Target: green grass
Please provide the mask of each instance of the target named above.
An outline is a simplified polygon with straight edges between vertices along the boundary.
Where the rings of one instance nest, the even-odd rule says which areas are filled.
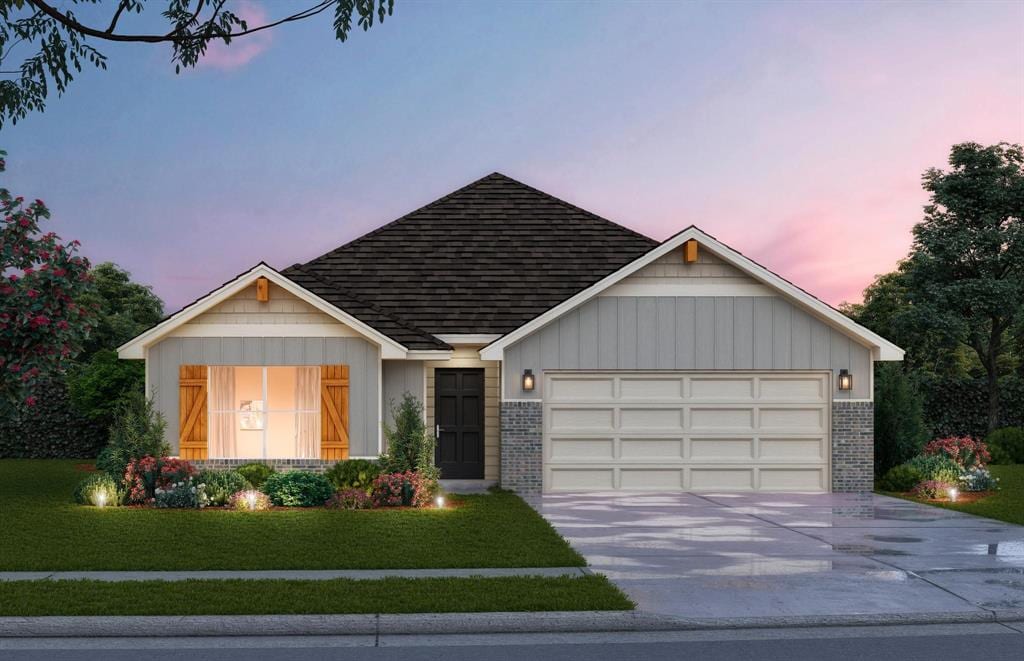
[[[946,508],[1016,524],[1024,525],[1024,465],[989,466],[992,472],[1000,481],[1000,490],[988,497],[972,503],[930,503]]]
[[[454,509],[337,511],[317,509],[256,512],[170,510],[82,507],[71,502],[73,488],[86,474],[75,470],[76,461],[38,460],[0,460],[0,570],[189,570],[453,568],[582,566],[586,563],[547,522],[513,493],[464,496],[462,505]]]
[[[344,579],[320,581],[292,580],[204,580],[173,582],[154,581],[119,583],[92,581],[23,581],[0,583],[0,616],[93,615],[189,615],[391,613],[582,610],[631,610],[635,605],[602,576],[546,578],[539,577],[387,579],[365,581]]]

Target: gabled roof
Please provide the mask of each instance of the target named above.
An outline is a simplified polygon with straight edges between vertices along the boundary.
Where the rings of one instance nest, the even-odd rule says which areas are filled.
[[[501,174],[495,172],[305,264],[286,269],[281,273],[304,284],[313,275],[323,286],[335,286],[364,301],[371,301],[377,309],[431,334],[508,333],[655,248],[658,242]]]
[[[667,240],[651,251],[550,309],[519,328],[481,349],[480,354],[484,360],[501,360],[505,348],[525,337],[607,289],[619,281],[679,247],[688,240],[695,239],[702,249],[707,249],[716,256],[761,282],[828,324],[839,329],[851,338],[872,349],[872,355],[875,360],[903,360],[904,350],[865,327],[860,325],[829,305],[750,259],[694,226],[690,226]]]

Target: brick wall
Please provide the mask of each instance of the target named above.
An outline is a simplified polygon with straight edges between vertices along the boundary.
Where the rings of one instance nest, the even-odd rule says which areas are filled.
[[[500,483],[502,487],[524,495],[539,495],[543,486],[542,447],[542,422],[543,410],[541,402],[523,401],[501,402],[500,417],[501,439],[500,455],[501,459],[500,474]]]
[[[840,400],[834,400],[832,406],[832,488],[834,492],[854,492],[871,491],[873,487],[873,420],[874,414],[872,402],[847,402]]]

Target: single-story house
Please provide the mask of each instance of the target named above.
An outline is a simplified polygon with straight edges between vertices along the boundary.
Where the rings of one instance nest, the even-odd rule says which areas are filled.
[[[873,362],[902,360],[900,348],[692,225],[661,243],[495,172],[311,261],[278,271],[262,263],[178,311],[118,349],[121,358],[145,360],[147,388],[167,420],[167,441],[179,457],[206,464],[230,465],[253,460],[315,468],[345,458],[375,458],[384,448],[383,430],[394,402],[409,392],[423,403],[427,424],[438,436],[437,460],[444,478],[489,480],[521,492],[570,490],[859,491],[873,486]]]

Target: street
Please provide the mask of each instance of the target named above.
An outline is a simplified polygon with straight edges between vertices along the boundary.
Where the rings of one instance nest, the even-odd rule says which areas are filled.
[[[100,659],[111,661],[145,658],[155,661],[179,659],[186,650],[190,659],[281,661],[297,659],[324,660],[370,659],[411,661],[442,658],[455,661],[485,659],[497,661],[527,659],[531,661],[554,659],[597,661],[640,657],[648,661],[695,658],[705,661],[742,661],[746,659],[791,661],[827,659],[831,661],[895,658],[905,661],[957,659],[1020,660],[1023,640],[1024,624],[984,624],[679,632],[635,633],[462,635],[454,636],[380,636],[98,639],[0,639],[0,659],[7,661],[74,661]]]

